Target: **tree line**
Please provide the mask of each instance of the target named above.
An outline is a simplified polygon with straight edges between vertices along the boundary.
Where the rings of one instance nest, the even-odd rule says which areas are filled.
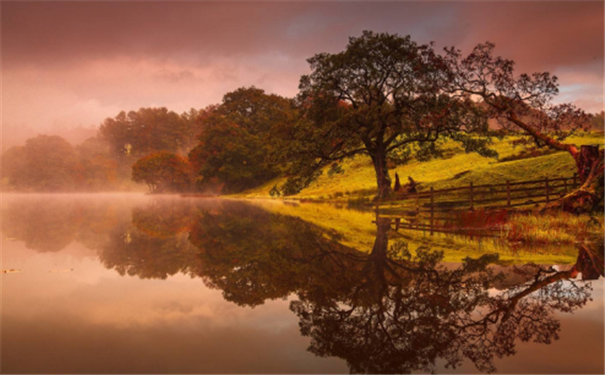
[[[487,157],[498,157],[491,147],[492,139],[509,134],[516,135],[527,145],[566,151],[575,159],[582,186],[564,198],[566,210],[575,211],[591,210],[603,200],[603,150],[563,142],[577,131],[603,127],[603,114],[590,115],[571,104],[553,104],[559,91],[557,78],[548,73],[515,74],[513,61],[495,55],[495,46],[488,42],[477,46],[467,55],[452,47],[437,53],[433,44],[417,44],[409,36],[365,31],[358,37],[351,37],[344,51],[337,53],[320,53],[308,59],[310,74],[301,76],[298,96],[285,98],[254,87],[244,88],[225,94],[221,103],[199,110],[194,109],[180,115],[165,108],[143,108],[106,119],[101,125],[97,136],[74,148],[56,137],[42,136],[28,140],[25,146],[8,149],[3,158],[4,176],[10,185],[20,189],[49,190],[96,188],[132,177],[135,182],[146,183],[153,192],[196,191],[208,189],[225,193],[239,192],[265,183],[279,176],[287,177],[286,182],[271,191],[277,195],[291,195],[306,187],[327,168],[331,174],[341,172],[343,160],[360,154],[370,157],[375,171],[378,198],[389,198],[393,189],[387,164],[402,162],[411,154],[423,159],[440,155],[440,146],[445,139],[460,143],[466,152],[476,152]]]

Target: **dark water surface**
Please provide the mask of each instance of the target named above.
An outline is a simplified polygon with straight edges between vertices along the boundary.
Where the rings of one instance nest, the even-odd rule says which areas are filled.
[[[389,226],[379,220],[373,247],[356,249],[342,245],[340,235],[294,217],[272,213],[252,203],[230,200],[189,199],[130,195],[2,195],[2,273],[1,373],[407,373],[411,372],[510,373],[604,373],[604,320],[603,279],[582,281],[595,272],[586,255],[579,253],[576,266],[490,266],[491,256],[462,264],[440,263],[438,255],[428,249],[412,257],[403,244],[389,244]]]

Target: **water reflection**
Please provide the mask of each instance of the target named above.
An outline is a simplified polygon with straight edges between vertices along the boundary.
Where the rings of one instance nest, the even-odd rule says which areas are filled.
[[[498,267],[498,255],[490,254],[455,265],[441,263],[442,254],[423,247],[412,254],[403,242],[389,243],[390,223],[379,219],[376,226],[376,238],[372,249],[353,249],[341,244],[339,235],[294,217],[274,214],[244,202],[211,200],[198,205],[188,201],[171,200],[134,207],[131,221],[123,220],[114,211],[75,204],[43,209],[12,206],[2,228],[5,234],[23,241],[31,248],[41,252],[58,251],[71,241],[80,241],[97,250],[102,265],[121,274],[147,279],[163,279],[181,272],[202,279],[206,286],[221,290],[225,299],[241,306],[258,306],[268,300],[291,297],[290,310],[298,317],[301,334],[311,338],[309,351],[319,356],[343,358],[353,373],[402,373],[435,371],[437,366],[456,367],[469,360],[482,372],[496,372],[494,359],[514,355],[517,342],[526,340],[548,345],[560,336],[560,323],[556,314],[573,312],[583,307],[591,297],[591,284],[577,279],[595,279],[603,274],[602,252],[580,247],[577,264],[566,269],[544,266]]]
[[[553,312],[571,312],[585,305],[590,296],[591,285],[562,281],[571,278],[575,270],[561,271],[534,266],[515,268],[514,272],[527,281],[505,287],[502,292],[495,293],[492,289],[505,284],[507,275],[489,267],[497,258],[488,254],[476,260],[467,259],[461,266],[449,269],[439,264],[440,254],[423,249],[414,258],[403,245],[387,249],[387,235],[390,225],[379,222],[376,243],[363,265],[358,281],[347,286],[337,295],[322,294],[320,299],[308,294],[299,295],[300,300],[292,303],[291,308],[300,318],[301,332],[312,338],[310,350],[319,356],[337,356],[345,359],[353,373],[407,373],[419,371],[434,371],[436,361],[440,358],[446,361],[446,367],[457,367],[465,357],[472,361],[480,371],[495,372],[493,358],[515,354],[515,340],[532,341],[548,344],[559,336],[560,323],[553,317]]]

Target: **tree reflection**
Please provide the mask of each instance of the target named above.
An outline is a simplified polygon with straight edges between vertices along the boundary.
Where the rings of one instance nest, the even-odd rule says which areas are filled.
[[[204,213],[195,223],[190,238],[203,252],[198,273],[211,286],[223,290],[226,299],[242,305],[256,306],[265,300],[294,294],[299,298],[291,303],[291,310],[299,317],[302,334],[312,338],[309,350],[319,356],[336,356],[346,360],[352,373],[407,373],[417,371],[433,371],[440,358],[449,367],[457,367],[467,357],[480,371],[495,372],[493,359],[514,354],[516,340],[547,343],[558,338],[560,326],[554,312],[571,312],[585,305],[590,296],[591,286],[573,279],[583,266],[583,275],[593,268],[579,263],[569,270],[558,271],[553,268],[530,265],[511,268],[506,272],[496,272],[493,266],[498,260],[498,255],[485,255],[478,259],[466,259],[460,266],[453,268],[441,264],[442,254],[421,247],[413,256],[402,242],[388,247],[389,221],[378,221],[376,239],[372,251],[367,254],[344,247],[320,229],[293,218],[268,214],[248,206],[213,214]]]
[[[314,281],[322,283],[331,280],[339,260],[332,259],[335,252],[344,255],[344,260],[357,252],[339,244],[334,234],[324,231],[297,218],[269,213],[259,208],[239,202],[225,202],[222,210],[208,211],[199,210],[189,238],[201,251],[201,261],[196,271],[198,275],[203,277],[208,286],[222,290],[225,298],[240,305],[255,306],[261,304],[268,299],[284,298],[294,292],[300,292],[304,286]]]
[[[57,202],[53,202],[47,205],[29,204],[29,202],[19,202],[9,206],[6,210],[3,210],[2,231],[6,237],[24,241],[26,247],[39,252],[56,252],[61,250],[75,240],[79,226],[78,209],[72,205],[68,207]]]
[[[189,274],[189,268],[198,260],[198,251],[188,240],[187,236],[182,234],[169,237],[154,237],[131,226],[126,225],[115,229],[109,233],[109,240],[99,253],[99,259],[104,266],[110,269],[114,269],[121,275],[137,276],[143,279],[163,279],[181,272]]]
[[[108,234],[108,240],[99,253],[99,259],[106,268],[114,269],[121,275],[137,276],[144,279],[165,279],[170,276],[180,273],[189,274],[199,261],[199,251],[188,239],[188,232],[194,216],[195,208],[185,202],[173,201],[160,203],[153,201],[146,206],[136,207],[132,210],[132,223],[124,223],[112,229]]]
[[[290,306],[299,318],[302,334],[312,338],[309,350],[318,356],[335,356],[345,359],[352,373],[409,373],[419,371],[434,371],[438,359],[442,359],[447,367],[458,367],[466,357],[481,371],[492,372],[496,370],[493,359],[514,354],[516,340],[549,344],[558,338],[560,324],[554,312],[571,312],[585,305],[590,296],[591,286],[571,279],[578,273],[578,265],[566,271],[530,265],[515,268],[511,271],[527,280],[498,293],[493,289],[496,284],[501,284],[508,276],[504,273],[496,273],[490,265],[498,260],[496,255],[486,255],[478,259],[467,259],[457,268],[449,269],[439,263],[443,254],[420,248],[413,257],[404,245],[394,245],[387,251],[388,222],[379,222],[377,238],[371,253],[364,261],[362,282],[350,286],[348,293],[319,300],[304,294]]]
[[[107,233],[117,226],[128,215],[120,205],[115,203],[107,204],[103,201],[96,201],[92,202],[81,199],[57,198],[49,199],[44,196],[34,196],[27,199],[14,200],[2,207],[2,232],[4,236],[11,239],[23,241],[27,248],[40,252],[59,252],[75,241],[82,243],[88,248],[95,249],[102,247],[107,238]]]

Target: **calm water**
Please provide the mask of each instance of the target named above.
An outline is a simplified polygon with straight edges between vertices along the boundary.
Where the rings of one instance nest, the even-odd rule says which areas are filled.
[[[412,372],[604,373],[603,279],[582,282],[582,275],[594,276],[594,268],[581,252],[575,271],[569,266],[488,267],[488,258],[464,264],[444,264],[428,249],[413,259],[403,245],[389,244],[389,226],[379,221],[376,227],[376,239],[373,247],[354,249],[341,244],[339,235],[296,218],[277,214],[241,201],[150,197],[140,195],[2,196],[2,270],[10,270],[2,274],[1,369],[3,373],[400,373]]]

